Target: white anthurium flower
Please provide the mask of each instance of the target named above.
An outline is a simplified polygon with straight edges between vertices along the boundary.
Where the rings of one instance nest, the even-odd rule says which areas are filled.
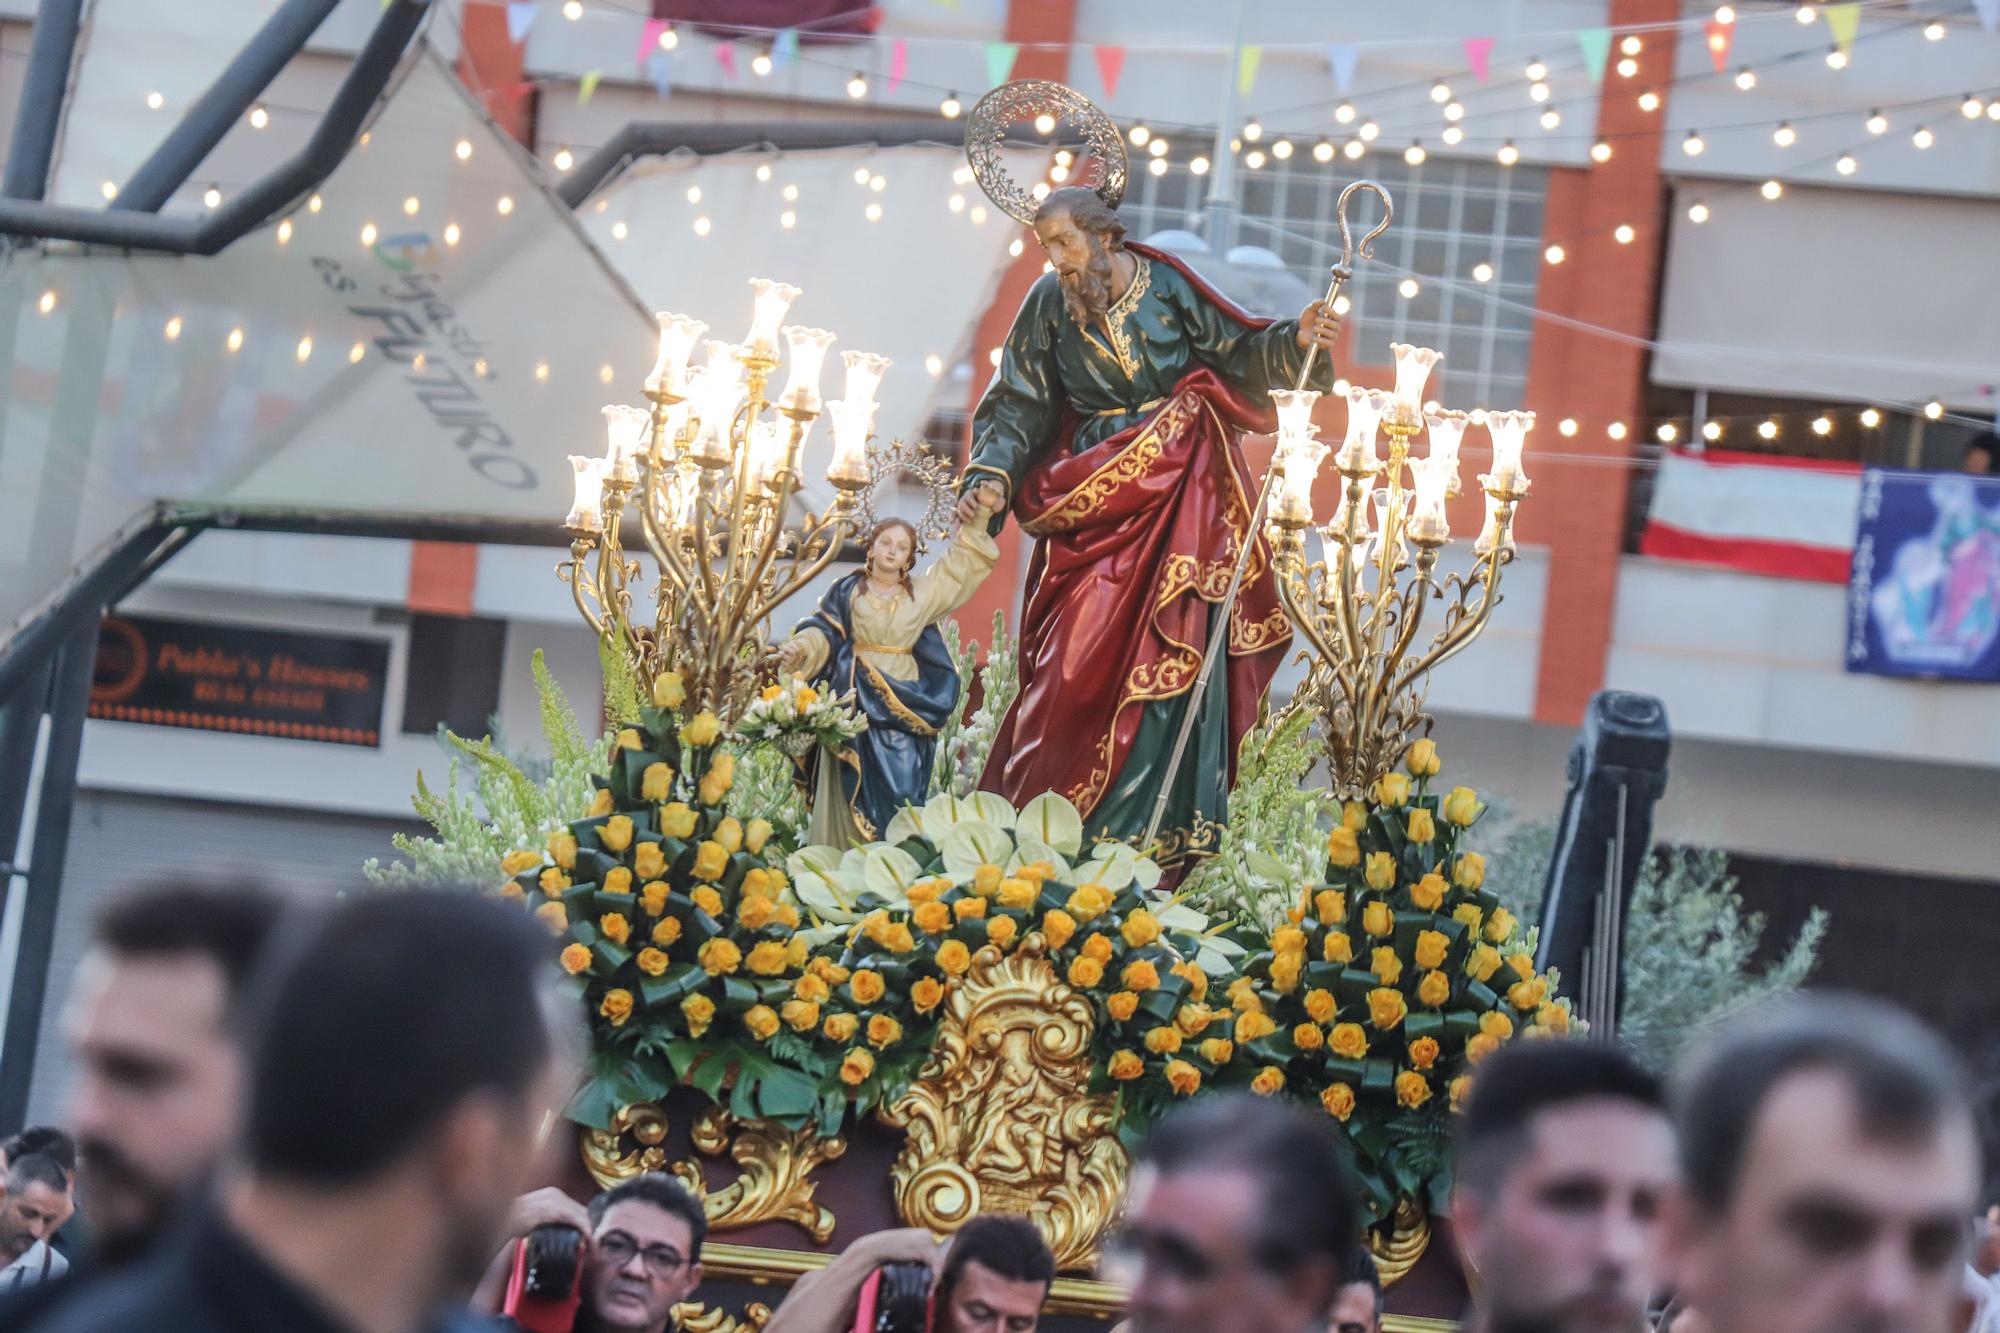
[[[1084,882],[1075,879],[1073,871],[1064,856],[1053,847],[1033,837],[1019,836],[1014,853],[1005,863],[1005,869],[1011,874],[1026,866],[1046,862],[1052,873],[1051,878],[1061,882]],[[1017,836],[1021,834],[1021,828],[1017,826]]]
[[[878,843],[869,846],[866,850],[863,879],[865,889],[884,900],[884,905],[899,908],[908,906],[908,891],[910,886],[922,877],[921,865],[911,855],[897,846]]]
[[[814,845],[800,849],[787,858],[786,867],[793,891],[799,902],[822,920],[847,923],[859,919],[858,899],[865,886],[863,875],[866,860],[851,849],[845,854],[832,846]]]
[[[1049,792],[1030,799],[1020,810],[1016,823],[1017,837],[1032,838],[1049,846],[1067,857],[1077,855],[1083,844],[1083,822],[1080,813],[1072,803],[1057,793]]]
[[[981,864],[1005,865],[1013,851],[1013,840],[1005,829],[984,820],[968,819],[953,826],[938,845],[946,873],[957,882],[969,879]]]
[[[794,932],[794,937],[805,941],[808,949],[816,950],[847,933],[847,926],[839,924],[825,924],[801,929]]]
[[[923,812],[917,807],[907,804],[893,815],[883,834],[882,841],[893,845],[924,836],[923,823]]]
[[[1165,930],[1195,935],[1200,941],[1196,962],[1210,977],[1230,977],[1238,970],[1234,962],[1248,952],[1243,946],[1218,934],[1209,934],[1210,921],[1207,915],[1176,900],[1166,899],[1148,907]]]
[[[1149,888],[1158,883],[1161,875],[1157,865],[1141,855],[1127,843],[1107,841],[1096,844],[1091,850],[1091,858],[1076,866],[1076,883],[1096,883],[1114,892],[1119,892],[1136,881],[1141,881],[1141,887]]]

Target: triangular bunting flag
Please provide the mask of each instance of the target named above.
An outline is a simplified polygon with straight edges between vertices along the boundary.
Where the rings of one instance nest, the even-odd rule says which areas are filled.
[[[1126,53],[1125,46],[1098,45],[1093,49],[1107,101],[1115,97]]]
[[[1239,48],[1237,71],[1237,87],[1240,96],[1248,96],[1255,84],[1261,60],[1261,45],[1244,45]]]
[[[1575,36],[1593,84],[1599,86],[1602,82],[1610,48],[1612,35],[1610,29],[1605,27],[1590,27],[1578,31]]]
[[[602,70],[591,70],[584,73],[579,81],[578,106],[585,105],[591,100],[602,77]]]
[[[1984,28],[1990,33],[2000,29],[2000,0],[1973,0],[1974,6]]]
[[[1469,67],[1478,81],[1485,84],[1489,79],[1490,56],[1496,39],[1490,36],[1465,39],[1463,44]]]
[[[657,92],[662,97],[669,96],[671,91],[671,59],[666,51],[656,50],[647,58],[646,65],[647,73]]]
[[[1726,72],[1735,29],[1734,24],[1711,19],[1705,25],[1706,44],[1716,73]]]
[[[1008,42],[987,42],[984,51],[989,84],[995,86],[1009,81],[1019,50],[1019,44]]]
[[[732,41],[723,41],[716,46],[714,52],[716,63],[729,79],[739,78],[736,57],[736,43]]]
[[[1862,5],[1851,2],[1827,5],[1825,13],[1829,29],[1838,49],[1844,52],[1850,48],[1857,32]]]
[[[771,52],[774,67],[781,69],[797,57],[799,49],[799,38],[797,30],[793,28],[786,28],[777,33],[772,43]]]
[[[1328,59],[1338,90],[1344,94],[1351,90],[1358,64],[1359,48],[1348,44],[1334,44],[1327,48]]]
[[[903,81],[907,66],[907,48],[905,39],[899,37],[892,40],[887,87],[889,92],[894,93]]]
[[[664,19],[647,19],[642,26],[642,32],[634,57],[640,65],[644,66],[652,54],[661,50],[658,44],[661,36],[669,25]]]
[[[506,7],[506,21],[509,40],[516,45],[521,43],[536,20],[539,10],[539,4],[534,0],[525,0],[525,2],[508,3]]]

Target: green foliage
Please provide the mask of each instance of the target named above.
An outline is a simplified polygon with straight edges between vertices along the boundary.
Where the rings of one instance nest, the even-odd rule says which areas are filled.
[[[761,818],[772,824],[782,845],[796,845],[810,818],[806,801],[798,783],[794,763],[771,744],[754,744],[740,750],[733,785],[726,802],[726,811],[746,824],[753,818]]]
[[[930,794],[969,795],[978,789],[1001,721],[1019,692],[1018,638],[1006,633],[1004,613],[996,612],[993,623],[993,643],[980,674],[982,694],[980,706],[961,724],[955,718],[949,741],[939,743],[934,763]],[[977,642],[967,645],[962,656],[953,648],[962,681],[961,712],[970,696],[971,666],[979,651]],[[950,643],[957,644],[956,623],[949,625]]]
[[[1664,1069],[1709,1026],[1730,1015],[1781,996],[1803,985],[1815,965],[1828,920],[1824,911],[1815,908],[1798,933],[1761,971],[1754,966],[1768,924],[1763,914],[1747,912],[1723,850],[1656,846],[1646,859],[1627,913],[1623,960],[1626,1000],[1618,1035],[1651,1065]],[[1524,920],[1535,920],[1555,840],[1552,825],[1532,824],[1516,827],[1489,861],[1487,886]]]
[[[598,654],[603,678],[606,715],[611,719],[628,720],[639,718],[644,707],[650,703],[650,682],[639,682],[634,665],[620,645],[608,637],[598,640]]]
[[[1297,887],[1318,878],[1325,858],[1323,821],[1338,812],[1339,804],[1327,791],[1307,786],[1306,780],[1318,758],[1309,712],[1292,710],[1247,732],[1239,751],[1237,780],[1229,798],[1228,820],[1215,856],[1203,862],[1183,887],[1186,901],[1209,915],[1267,932],[1282,924],[1297,901]]]
[[[964,643],[956,619],[947,619],[939,626],[960,682],[957,703],[941,725],[927,795],[932,796],[943,794],[949,789],[953,770],[951,758],[963,728],[975,678],[979,645],[976,641]]]

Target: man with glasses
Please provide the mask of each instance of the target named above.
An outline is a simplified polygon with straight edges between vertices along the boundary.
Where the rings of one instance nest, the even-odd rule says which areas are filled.
[[[854,1326],[858,1296],[869,1276],[890,1263],[922,1264],[931,1269],[931,1333],[1035,1333],[1055,1275],[1055,1257],[1033,1222],[1021,1216],[982,1214],[972,1218],[941,1245],[923,1228],[893,1229],[859,1238],[819,1273],[801,1277],[766,1327],[766,1333],[845,1333]]]
[[[1247,1095],[1206,1097],[1167,1116],[1153,1132],[1128,1194],[1125,1226],[1112,1244],[1107,1268],[1129,1290],[1129,1333],[1326,1333],[1337,1294],[1351,1280],[1350,1265],[1359,1237],[1359,1195],[1332,1121],[1288,1105]]]
[[[574,1327],[580,1333],[666,1333],[674,1327],[674,1307],[690,1299],[702,1280],[701,1251],[708,1225],[703,1207],[683,1185],[665,1174],[648,1173],[623,1182],[593,1198],[587,1209],[556,1188],[536,1190],[517,1201],[509,1228],[520,1237],[543,1225],[569,1226],[585,1234],[589,1241],[584,1258],[580,1305]],[[493,1263],[472,1302],[475,1309],[498,1313],[512,1265],[514,1246],[509,1245]]]

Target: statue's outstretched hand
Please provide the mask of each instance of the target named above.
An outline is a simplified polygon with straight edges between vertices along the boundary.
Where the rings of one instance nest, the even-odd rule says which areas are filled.
[[[1301,312],[1298,321],[1297,344],[1303,350],[1317,345],[1325,356],[1332,357],[1341,327],[1342,320],[1325,301],[1314,301]]]
[[[1004,490],[996,483],[991,481],[983,481],[968,489],[961,498],[957,506],[956,513],[961,524],[968,524],[982,521],[1002,508],[1005,502]]]

